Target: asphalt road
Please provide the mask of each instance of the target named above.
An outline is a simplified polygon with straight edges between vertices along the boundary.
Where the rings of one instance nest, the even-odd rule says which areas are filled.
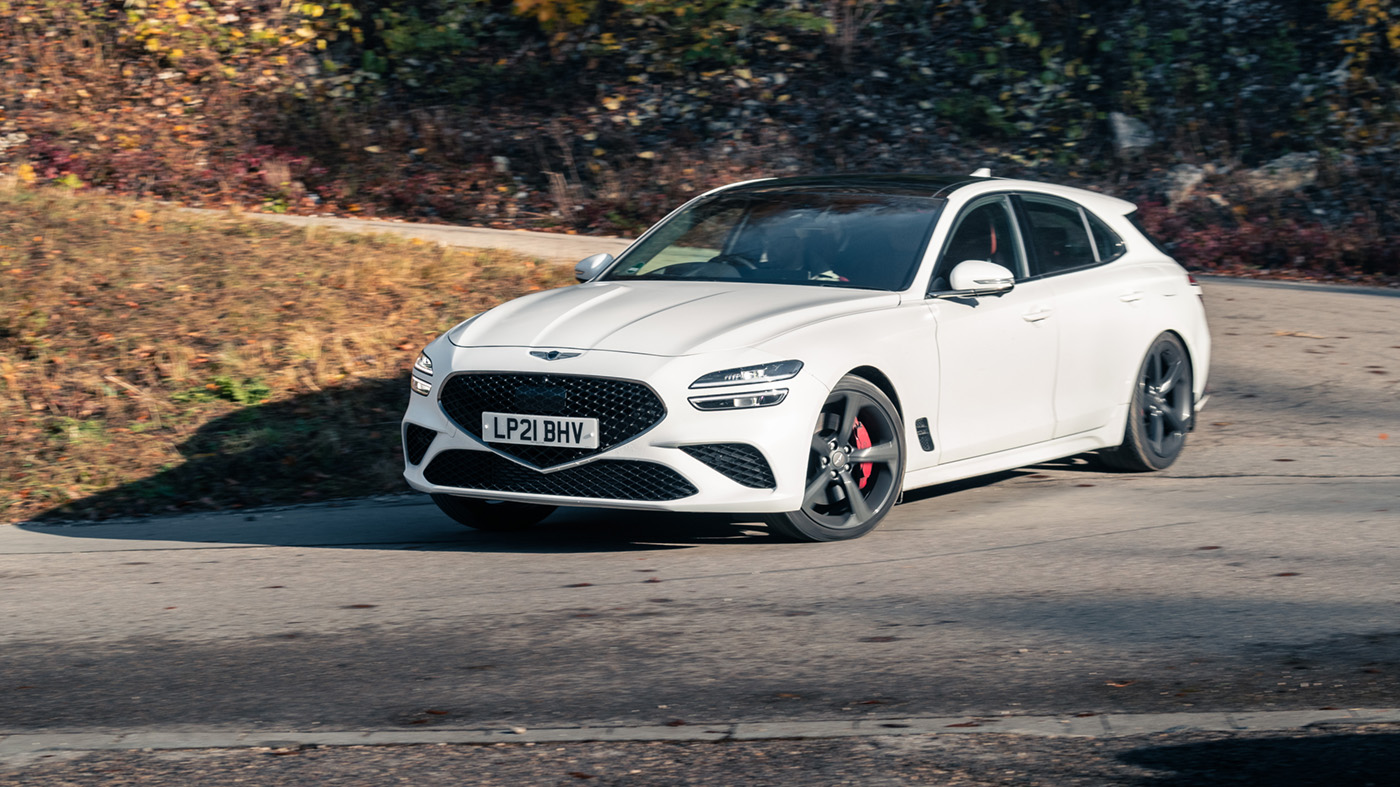
[[[757,526],[711,517],[563,510],[528,535],[484,534],[460,528],[415,497],[270,511],[99,525],[4,528],[0,538],[0,732],[205,728],[330,730],[744,722],[950,715],[1066,714],[1400,707],[1400,336],[1394,332],[1400,298],[1210,282],[1206,297],[1216,344],[1210,403],[1181,460],[1167,472],[1149,475],[1106,474],[1072,460],[910,493],[877,532],[856,542],[822,545],[775,544]]]

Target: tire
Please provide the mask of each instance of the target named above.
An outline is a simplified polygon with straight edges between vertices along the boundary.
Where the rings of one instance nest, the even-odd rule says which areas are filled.
[[[1174,334],[1164,333],[1157,338],[1141,365],[1130,406],[1122,445],[1098,454],[1103,464],[1112,469],[1133,472],[1147,472],[1165,469],[1176,460],[1193,425],[1194,413],[1193,374],[1190,361],[1183,344]]]
[[[557,508],[553,506],[507,501],[497,501],[433,493],[432,499],[445,514],[460,524],[479,530],[498,532],[505,532],[523,530],[539,522],[551,514]]]
[[[801,510],[765,516],[765,521],[773,535],[790,540],[813,542],[855,539],[873,530],[891,510],[900,494],[906,458],[902,421],[895,406],[880,389],[860,377],[847,376],[836,385],[818,416],[809,447],[805,494]]]

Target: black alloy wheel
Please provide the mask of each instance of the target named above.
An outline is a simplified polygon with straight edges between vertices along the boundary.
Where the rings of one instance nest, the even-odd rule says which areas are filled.
[[[1122,445],[1100,454],[1106,464],[1117,469],[1136,472],[1156,471],[1169,467],[1180,454],[1194,419],[1193,375],[1190,361],[1183,344],[1177,336],[1167,333],[1158,337],[1144,359],[1130,406]]]
[[[798,541],[829,541],[853,539],[872,531],[893,507],[901,488],[905,464],[905,445],[901,418],[892,402],[879,388],[862,378],[852,376],[844,377],[832,391],[817,418],[809,449],[804,497],[800,510],[764,517],[773,534]]]
[[[461,497],[443,494],[432,494],[431,498],[444,513],[458,523],[475,529],[500,532],[525,529],[541,521],[555,510],[555,506],[506,501]]]

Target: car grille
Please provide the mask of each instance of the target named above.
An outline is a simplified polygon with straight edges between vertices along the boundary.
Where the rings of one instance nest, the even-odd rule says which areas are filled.
[[[466,489],[620,500],[662,501],[679,499],[697,493],[697,488],[675,471],[665,466],[651,462],[602,459],[580,466],[544,474],[489,452],[465,450],[448,450],[439,453],[424,471],[424,478],[431,484]]]
[[[580,376],[527,374],[472,373],[453,376],[442,387],[440,402],[445,412],[463,430],[481,439],[482,412],[593,418],[599,419],[599,447],[590,449],[504,444],[492,444],[493,448],[536,467],[548,468],[605,451],[648,430],[665,416],[666,410],[658,396],[647,386],[639,382]]]
[[[775,488],[776,484],[771,468],[761,452],[752,445],[733,443],[682,446],[681,450],[742,485],[753,488]]]
[[[412,423],[406,423],[404,429],[404,452],[409,463],[416,465],[420,463],[437,435],[437,431]]]

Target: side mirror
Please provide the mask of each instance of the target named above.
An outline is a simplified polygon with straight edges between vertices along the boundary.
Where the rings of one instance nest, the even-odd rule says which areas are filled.
[[[590,281],[595,278],[614,261],[613,255],[606,253],[598,253],[585,258],[575,265],[574,274],[577,281],[581,283]]]
[[[1013,289],[1015,282],[1014,274],[1003,266],[986,261],[974,260],[967,260],[956,265],[949,276],[950,291],[934,293],[932,297],[971,297],[987,295],[1000,295]]]

